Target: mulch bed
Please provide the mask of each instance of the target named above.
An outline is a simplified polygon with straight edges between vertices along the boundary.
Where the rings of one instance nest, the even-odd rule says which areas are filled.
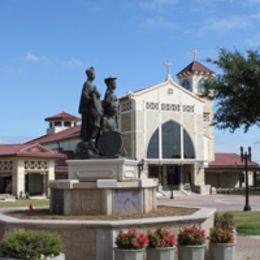
[[[131,219],[144,218],[157,217],[178,216],[182,216],[191,215],[199,209],[191,208],[171,207],[163,206],[159,206],[157,209],[146,214],[137,214],[125,216],[117,216],[113,215],[109,216],[99,215],[80,215],[67,216],[54,214],[50,214],[49,209],[44,209],[24,210],[14,211],[6,213],[7,215],[21,219],[48,220],[118,220]]]

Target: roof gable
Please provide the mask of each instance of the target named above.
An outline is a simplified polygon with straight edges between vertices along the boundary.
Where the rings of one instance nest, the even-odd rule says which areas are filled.
[[[200,73],[213,75],[214,73],[214,72],[202,64],[195,60],[192,62],[187,66],[179,72],[178,71],[177,76],[181,76],[182,74],[186,74],[199,72]]]
[[[0,157],[13,156],[17,157],[21,156],[36,157],[53,158],[57,158],[64,157],[64,155],[59,153],[59,152],[51,150],[37,143],[33,143],[35,144],[8,144],[0,145]]]
[[[45,121],[61,120],[75,121],[76,122],[80,121],[80,118],[79,118],[75,116],[65,112],[61,112],[61,113],[56,114],[49,117],[45,118]]]
[[[205,101],[192,92],[188,90],[187,90],[172,80],[170,79],[167,80],[158,84],[141,89],[130,94],[130,96],[135,97],[137,97],[145,94],[152,91],[159,89],[168,85],[169,83],[172,87],[176,88],[182,92],[194,98],[202,103],[206,102]],[[122,97],[119,99],[123,100],[126,96]]]

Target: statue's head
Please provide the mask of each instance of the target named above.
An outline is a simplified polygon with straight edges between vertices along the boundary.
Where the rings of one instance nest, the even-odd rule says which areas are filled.
[[[88,68],[85,72],[87,76],[90,80],[94,80],[95,78],[95,71],[94,67],[89,67],[91,68]]]
[[[107,85],[107,87],[114,90],[115,88],[116,90],[116,79],[118,78],[114,77],[110,77],[112,76],[109,77],[104,80],[106,85]]]

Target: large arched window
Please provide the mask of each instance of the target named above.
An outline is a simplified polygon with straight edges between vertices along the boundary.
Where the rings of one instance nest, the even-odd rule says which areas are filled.
[[[147,154],[147,158],[159,158],[159,133],[158,128],[153,134],[150,140],[148,147]]]
[[[179,158],[181,157],[180,140],[180,125],[173,121],[171,121],[164,123],[162,126],[162,157],[165,158]]]
[[[185,129],[184,129],[183,133],[184,141],[184,151],[183,155],[186,160],[186,158],[193,159],[195,158],[195,152],[194,148],[193,143],[189,135]]]
[[[177,158],[181,158],[181,129],[180,125],[176,122],[172,121],[168,121],[162,125],[161,129],[162,135],[161,133],[162,138],[161,142],[162,146],[162,158],[164,159]],[[148,145],[147,154],[147,158],[155,159],[159,157],[159,129],[156,129],[151,138]],[[186,159],[191,159],[195,158],[195,151],[192,140],[187,131],[183,128],[183,157]]]

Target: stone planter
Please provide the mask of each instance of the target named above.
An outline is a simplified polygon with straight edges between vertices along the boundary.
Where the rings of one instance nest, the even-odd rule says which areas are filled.
[[[237,240],[237,232],[235,228],[232,230],[233,237],[234,235],[234,239],[233,243],[236,244]]]
[[[65,260],[65,255],[62,253],[61,252],[58,256],[50,258],[47,259],[49,260]],[[17,258],[1,257],[0,255],[0,260],[20,260]]]
[[[205,244],[201,245],[179,245],[178,248],[178,254],[179,260],[204,260],[205,258]],[[218,260],[220,260],[219,258]]]
[[[174,260],[174,247],[156,248],[150,248],[148,247],[146,251],[147,253],[147,260]]]
[[[235,244],[233,243],[211,243],[210,246],[210,259],[213,260],[235,260]]]
[[[115,248],[114,251],[115,260],[144,260],[144,249],[121,249]]]

